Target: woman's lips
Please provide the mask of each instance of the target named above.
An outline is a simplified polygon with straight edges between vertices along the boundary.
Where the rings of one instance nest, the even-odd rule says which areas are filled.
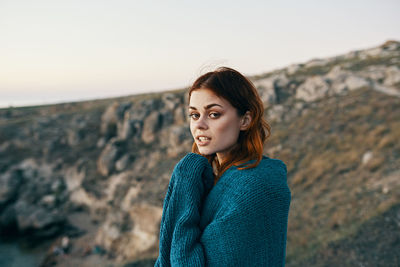
[[[200,146],[204,146],[208,145],[211,141],[211,138],[209,137],[203,136],[199,136],[195,139],[197,140],[197,144]]]

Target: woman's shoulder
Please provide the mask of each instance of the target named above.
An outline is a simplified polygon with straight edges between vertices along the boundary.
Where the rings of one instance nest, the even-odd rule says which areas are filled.
[[[263,154],[262,159],[260,162],[261,166],[269,166],[275,168],[284,168],[286,172],[286,165],[282,160],[274,158],[272,158],[268,157],[264,155]]]
[[[285,178],[286,178],[287,171],[287,167],[285,163],[281,160],[280,159],[270,158],[266,156],[263,156],[263,158],[260,162],[259,166],[256,167],[255,166],[255,171],[261,172],[268,171],[268,170],[271,172],[277,172],[283,174],[284,174]]]
[[[257,166],[252,168],[246,169],[240,169],[236,165],[229,174],[234,177],[238,182],[242,181],[248,185],[256,185],[254,186],[273,184],[287,184],[287,169],[286,165],[282,160],[268,157],[263,155],[262,159]],[[252,163],[256,161],[252,160],[247,163]]]
[[[226,174],[226,176],[220,178],[221,186],[226,194],[227,191],[233,197],[255,198],[268,199],[272,196],[276,199],[287,200],[291,198],[291,193],[287,181],[287,170],[286,165],[282,160],[264,157],[256,167],[247,169],[230,168]]]
[[[235,166],[234,170],[239,173],[243,175],[244,174],[265,174],[272,171],[275,171],[287,173],[287,169],[286,165],[282,160],[268,157],[264,155],[263,155],[261,160],[257,166],[252,168],[244,169],[245,170],[238,169],[242,166],[246,166],[255,162],[257,161],[255,160],[251,160],[247,162],[243,165]]]

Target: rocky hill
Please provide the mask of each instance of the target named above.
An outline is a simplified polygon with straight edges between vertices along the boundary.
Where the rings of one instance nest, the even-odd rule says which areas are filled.
[[[94,266],[151,266],[158,253],[158,237],[163,201],[173,167],[190,149],[192,142],[186,112],[187,100],[186,89],[160,93],[129,96],[120,98],[43,106],[0,109],[0,234],[8,240],[22,240],[32,249],[45,243],[46,253],[40,259],[43,266]],[[288,181],[293,194],[288,227],[287,266],[399,266],[400,228],[400,86],[400,42],[388,41],[379,47],[347,53],[336,57],[314,60],[252,77],[266,108],[266,118],[272,126],[272,134],[265,148],[265,155],[283,160],[288,165]]]

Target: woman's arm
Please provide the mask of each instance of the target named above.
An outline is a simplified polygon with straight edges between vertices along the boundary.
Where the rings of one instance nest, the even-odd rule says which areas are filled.
[[[175,166],[168,188],[163,207],[163,213],[160,228],[160,239],[159,256],[155,265],[156,266],[205,266],[205,261],[204,250],[200,241],[201,232],[198,225],[200,220],[200,212],[202,203],[213,183],[213,177],[212,168],[207,159],[200,155],[193,153],[189,153]]]
[[[204,248],[205,256],[207,260],[207,266],[224,266],[228,267],[245,266],[265,266],[273,267],[285,265],[286,244],[288,215],[291,198],[291,193],[286,181],[286,167],[282,164],[275,164],[272,168],[259,169],[264,177],[257,178],[254,173],[247,175],[242,172],[238,173],[229,180],[229,184],[224,185],[225,202],[224,212],[212,220],[204,229],[200,240]]]

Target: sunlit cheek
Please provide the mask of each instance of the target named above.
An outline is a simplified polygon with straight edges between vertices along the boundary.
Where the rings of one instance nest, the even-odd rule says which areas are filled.
[[[190,130],[193,137],[194,139],[196,130],[195,123],[193,120],[191,120],[190,124],[189,127],[190,125]]]
[[[193,137],[194,137],[194,135],[192,123],[190,123],[190,131]]]
[[[232,126],[232,122],[228,123],[230,124],[227,123],[221,131],[222,134],[220,135],[225,139],[227,143],[233,143],[237,142],[239,131],[239,129],[233,125]]]

